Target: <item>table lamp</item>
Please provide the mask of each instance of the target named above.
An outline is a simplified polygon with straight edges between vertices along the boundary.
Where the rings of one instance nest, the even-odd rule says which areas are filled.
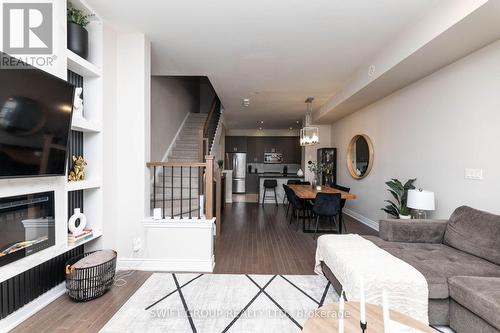
[[[433,211],[435,208],[435,203],[434,192],[422,190],[423,189],[416,189],[414,190],[408,190],[407,207],[413,208],[412,215],[414,219],[426,219],[426,211]]]

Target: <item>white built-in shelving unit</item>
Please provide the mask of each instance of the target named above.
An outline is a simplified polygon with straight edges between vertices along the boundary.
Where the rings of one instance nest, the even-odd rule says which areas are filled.
[[[94,14],[90,23],[86,28],[89,35],[89,54],[86,60],[70,50],[66,50],[67,69],[83,77],[83,88],[84,118],[74,117],[71,130],[83,132],[83,156],[87,162],[85,181],[67,182],[65,188],[67,192],[82,190],[83,194],[84,212],[87,218],[87,225],[93,229],[93,237],[73,245],[66,244],[68,250],[85,243],[89,243],[103,235],[102,179],[103,171],[103,136],[102,132],[103,106],[102,64],[103,60],[103,32],[102,19],[83,0],[71,0],[72,5],[88,13]]]

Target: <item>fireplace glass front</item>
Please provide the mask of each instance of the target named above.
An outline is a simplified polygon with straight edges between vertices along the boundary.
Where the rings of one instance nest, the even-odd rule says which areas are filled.
[[[55,245],[55,224],[54,191],[15,196],[4,198],[0,198],[0,266],[2,266],[49,247]]]

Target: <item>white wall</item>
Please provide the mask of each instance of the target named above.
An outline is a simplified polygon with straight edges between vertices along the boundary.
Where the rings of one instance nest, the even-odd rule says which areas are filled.
[[[116,211],[113,218],[117,226],[115,230],[117,242],[116,247],[119,256],[133,257],[133,241],[136,237],[143,239],[142,219],[149,214],[149,172],[147,172],[146,164],[150,159],[150,63],[150,43],[143,34],[134,33],[117,35],[116,54],[116,86],[117,108],[115,123],[111,128],[115,130],[114,152],[116,167],[111,177],[115,177],[114,188],[105,195],[109,200],[114,199],[116,203]],[[104,226],[111,222],[105,219]]]
[[[334,123],[331,128],[332,146],[338,147],[338,183],[350,187],[352,192],[358,195],[358,199],[347,203],[346,207],[355,213],[374,221],[386,216],[380,209],[384,204],[384,199],[389,198],[384,182],[393,176],[400,179],[417,178],[416,186],[436,192],[436,211],[431,215],[438,218],[447,218],[456,207],[463,204],[500,214],[497,191],[500,187],[500,154],[498,128],[500,121],[500,40],[405,88]],[[362,180],[353,180],[348,173],[345,160],[349,141],[355,134],[367,134],[373,141],[375,158],[373,168],[369,176]],[[464,168],[483,168],[484,181],[464,180]]]
[[[198,80],[187,79],[182,77],[152,76],[151,79],[151,158],[155,161],[162,161],[177,132],[185,118],[189,112],[198,112],[200,103],[199,95],[200,93],[200,88]]]

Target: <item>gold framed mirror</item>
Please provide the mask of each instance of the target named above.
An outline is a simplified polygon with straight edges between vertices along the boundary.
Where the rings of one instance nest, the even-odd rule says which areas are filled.
[[[363,179],[370,173],[373,163],[374,156],[373,145],[370,139],[367,135],[361,134],[354,136],[351,140],[348,147],[347,156],[347,165],[349,172],[354,179]]]

